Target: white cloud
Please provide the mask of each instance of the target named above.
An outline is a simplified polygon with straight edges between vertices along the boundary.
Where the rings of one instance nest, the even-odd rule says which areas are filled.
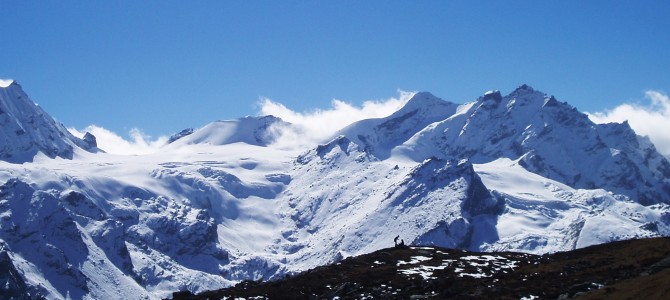
[[[161,147],[167,143],[168,137],[162,136],[156,139],[152,139],[151,137],[146,135],[136,128],[130,129],[129,134],[131,140],[127,140],[115,133],[104,128],[95,125],[91,125],[80,131],[74,128],[67,128],[74,135],[81,138],[88,131],[96,137],[98,148],[112,154],[127,155],[137,155],[153,153],[157,151]]]
[[[366,101],[360,106],[356,106],[337,99],[332,100],[330,109],[317,109],[305,112],[297,112],[279,103],[267,98],[263,98],[259,103],[259,115],[272,115],[280,118],[287,122],[292,123],[294,126],[291,131],[286,128],[277,128],[281,133],[281,138],[277,143],[284,146],[296,146],[321,142],[331,137],[339,130],[357,121],[370,118],[376,118],[385,117],[393,113],[398,110],[408,102],[415,92],[398,91],[399,96],[383,100],[374,100]]]
[[[398,91],[398,96],[383,100],[374,100],[366,101],[360,106],[356,106],[337,99],[333,100],[329,109],[317,109],[305,112],[297,112],[288,108],[282,104],[266,98],[260,99],[258,115],[274,115],[293,125],[291,126],[276,126],[271,128],[279,138],[274,146],[285,148],[292,148],[324,142],[339,130],[352,123],[363,119],[385,117],[396,111],[406,104],[415,92]],[[128,134],[130,139],[125,138],[116,133],[96,125],[91,125],[83,129],[67,128],[73,135],[82,138],[88,131],[96,137],[98,148],[112,154],[125,155],[137,155],[154,153],[168,143],[168,137],[162,136],[155,139],[142,133],[139,129],[133,127]]]
[[[647,105],[637,104],[623,104],[611,110],[589,114],[589,118],[596,123],[622,122],[627,120],[632,128],[640,135],[645,135],[649,137],[656,147],[659,152],[670,157],[670,99],[665,93],[651,90],[645,93],[645,97],[651,102]]]

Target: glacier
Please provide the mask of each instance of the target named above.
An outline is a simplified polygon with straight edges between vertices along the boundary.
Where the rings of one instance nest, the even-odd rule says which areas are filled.
[[[5,283],[1,293],[51,299],[160,299],[182,290],[197,292],[229,286],[243,280],[270,280],[393,245],[393,238],[399,235],[407,244],[440,246],[480,251],[519,251],[540,254],[567,250],[624,239],[670,235],[670,163],[658,153],[648,138],[636,135],[626,123],[597,125],[571,106],[524,84],[505,97],[498,91],[489,92],[471,102],[457,105],[425,92],[415,94],[400,110],[386,117],[359,121],[342,128],[325,140],[302,147],[277,147],[284,132],[300,130],[274,116],[245,117],[235,120],[215,121],[200,128],[181,131],[157,152],[144,155],[113,155],[96,148],[94,136],[78,139],[33,103],[18,84],[10,81],[0,88],[0,148],[0,277]]]

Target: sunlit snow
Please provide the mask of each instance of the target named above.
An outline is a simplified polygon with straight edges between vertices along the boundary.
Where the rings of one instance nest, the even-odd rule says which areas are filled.
[[[0,79],[0,88],[5,88],[12,84],[15,81],[12,79]]]

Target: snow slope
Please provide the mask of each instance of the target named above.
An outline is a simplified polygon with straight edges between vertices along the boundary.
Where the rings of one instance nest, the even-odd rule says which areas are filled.
[[[336,137],[304,149],[275,146],[283,126],[292,126],[274,117],[248,117],[237,120],[213,122],[197,130],[185,130],[158,152],[140,156],[125,156],[88,152],[67,136],[52,143],[71,150],[71,155],[47,155],[40,130],[58,130],[63,126],[44,121],[26,145],[35,145],[21,157],[28,163],[18,164],[12,160],[0,161],[0,264],[7,265],[0,273],[10,284],[0,291],[57,299],[102,298],[161,299],[180,289],[195,292],[220,288],[244,280],[270,279],[393,245],[396,236],[410,244],[426,244],[481,251],[504,250],[540,253],[559,251],[633,237],[670,235],[670,209],[664,196],[668,181],[667,160],[657,154],[649,140],[635,135],[626,124],[596,126],[568,106],[525,85],[506,97],[493,92],[463,106],[445,102],[427,93],[417,94],[406,106],[388,117],[357,122],[339,131]],[[3,96],[3,109],[23,105],[16,96]],[[13,118],[22,128],[33,128],[21,118]]]
[[[492,192],[505,200],[505,212],[496,217],[496,231],[475,229],[475,244],[480,250],[491,251],[521,251],[540,254],[584,247],[605,242],[670,234],[670,212],[666,204],[643,206],[624,196],[616,195],[601,189],[593,190],[574,189],[562,183],[539,176],[524,169],[520,162],[502,158],[487,164],[475,165],[476,170],[484,183]]]

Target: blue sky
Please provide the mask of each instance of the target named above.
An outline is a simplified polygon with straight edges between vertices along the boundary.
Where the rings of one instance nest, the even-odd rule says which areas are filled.
[[[23,1],[5,0],[0,3],[0,28],[2,32],[0,78],[15,78],[36,102],[66,126],[81,128],[94,124],[125,135],[134,127],[152,136],[167,135],[188,127],[198,127],[212,121],[258,114],[259,98],[267,97],[298,112],[330,107],[333,98],[359,105],[367,100],[397,97],[399,91],[428,91],[446,100],[459,103],[467,102],[492,89],[500,89],[505,95],[524,82],[584,111],[603,111],[627,103],[645,102],[645,91],[670,91],[670,1]]]

